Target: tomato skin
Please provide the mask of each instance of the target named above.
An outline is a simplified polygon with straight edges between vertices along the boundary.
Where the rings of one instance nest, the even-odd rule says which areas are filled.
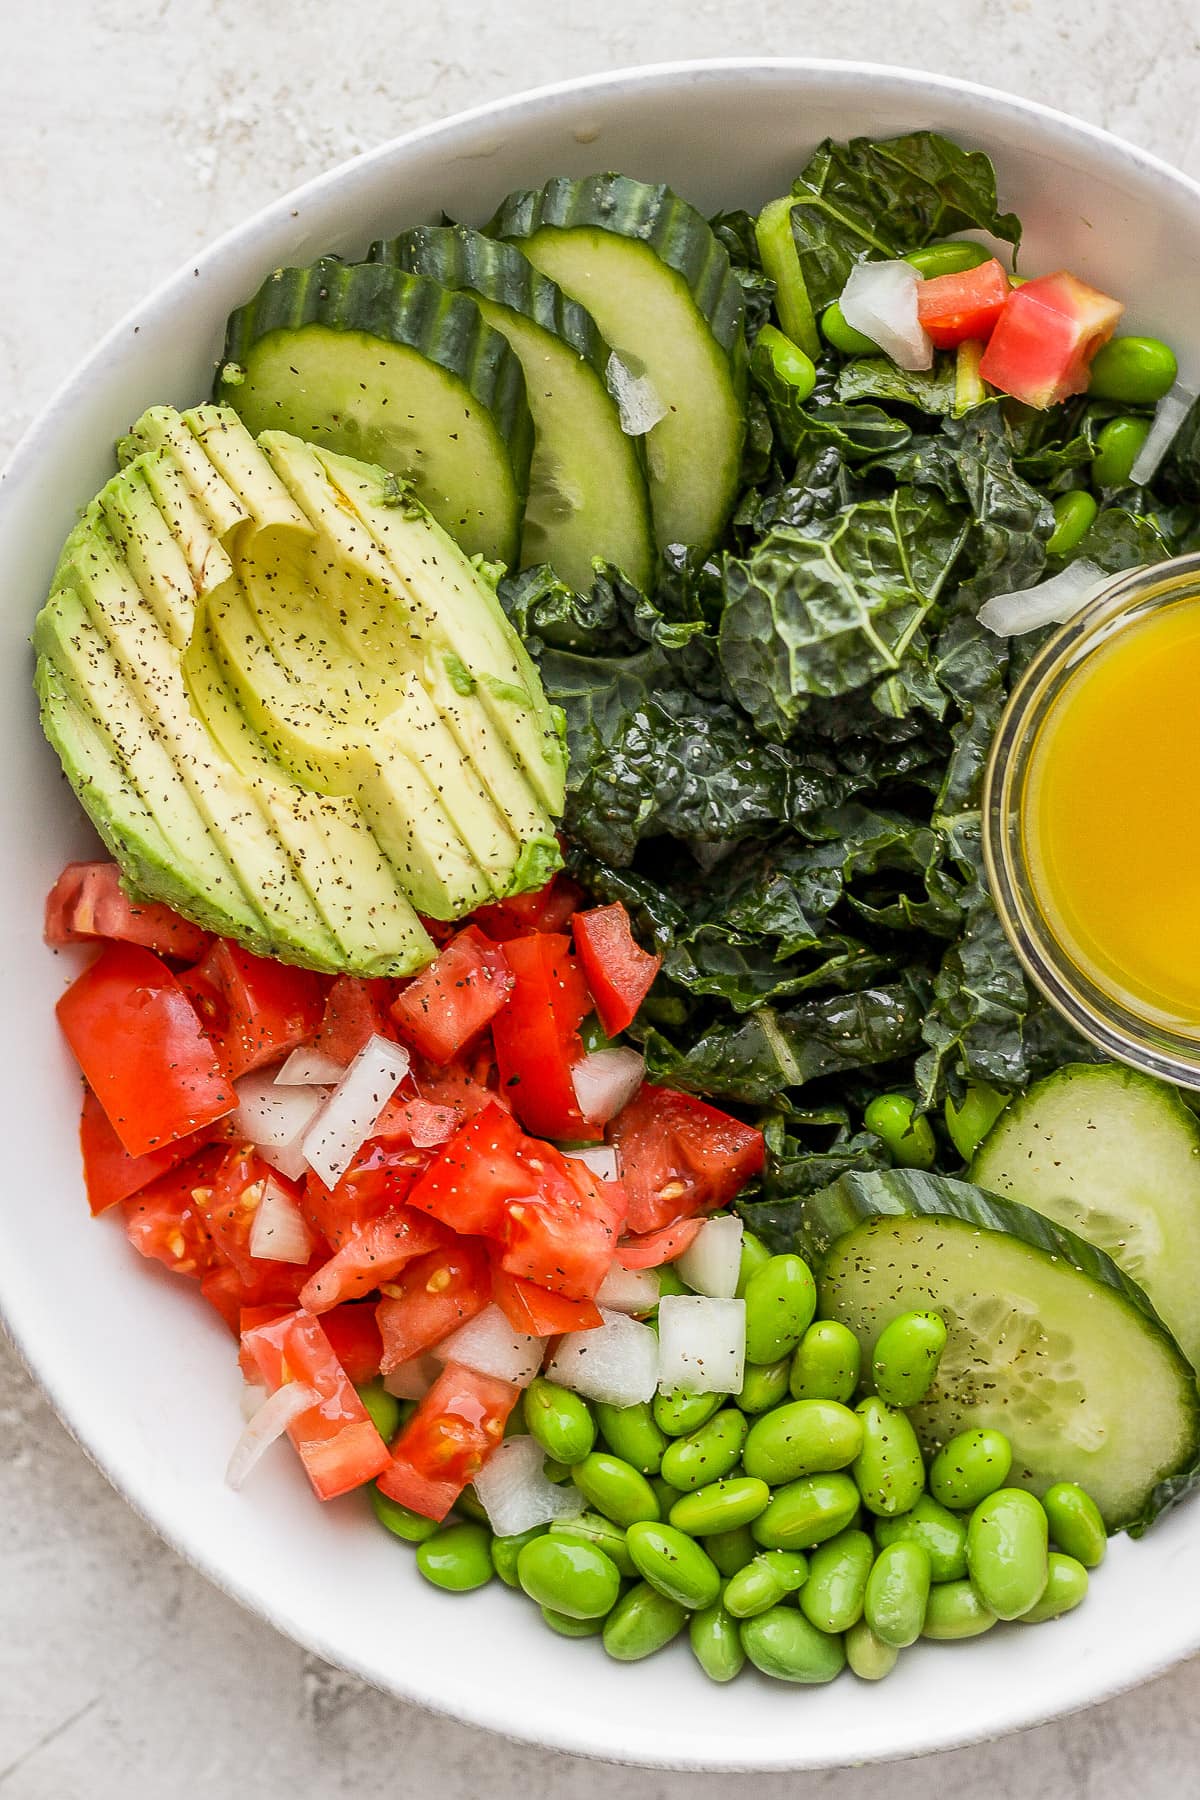
[[[551,1146],[538,1146],[539,1180],[536,1194],[509,1202],[505,1209],[504,1248],[500,1266],[506,1272],[573,1301],[593,1300],[611,1265],[625,1211],[625,1196],[617,1185],[600,1183],[584,1165],[566,1160]]]
[[[336,1250],[376,1219],[405,1203],[414,1183],[429,1161],[429,1153],[416,1151],[407,1140],[393,1140],[376,1137],[365,1141],[334,1189],[327,1189],[315,1173],[308,1173],[300,1206],[306,1217]]]
[[[581,968],[594,1002],[605,1035],[612,1037],[629,1027],[660,969],[662,958],[643,951],[633,938],[628,912],[621,902],[576,913],[573,924],[574,941]]]
[[[681,1219],[724,1206],[762,1169],[766,1147],[760,1131],[692,1096],[646,1083],[610,1125],[609,1139],[619,1150],[624,1184],[628,1197],[628,1229],[639,1234],[656,1231]]]
[[[493,941],[499,943],[534,932],[560,933],[565,930],[583,898],[583,891],[569,876],[559,873],[540,890],[513,896],[478,908],[472,918]]]
[[[223,1155],[220,1148],[208,1147],[121,1202],[126,1235],[141,1255],[160,1261],[170,1272],[199,1281],[225,1261],[194,1199],[194,1191],[210,1183]]]
[[[313,1037],[322,1023],[327,980],[311,971],[255,956],[230,940],[218,939],[199,963],[181,979],[181,985],[188,994],[231,1079],[276,1060]]]
[[[1111,337],[1124,309],[1123,305],[1064,271],[1025,282],[1011,292],[979,366],[982,379],[1034,408],[1045,409],[1088,387],[1091,361],[1097,350]]]
[[[209,1184],[195,1188],[194,1203],[226,1261],[235,1268],[244,1282],[253,1283],[264,1263],[251,1255],[249,1244],[255,1214],[267,1182],[272,1180],[294,1199],[299,1200],[299,1188],[286,1180],[260,1157],[250,1145],[237,1144],[226,1150]]]
[[[506,1006],[493,1020],[493,1034],[501,1088],[527,1132],[545,1139],[570,1139],[585,1135],[586,1124],[574,1090],[571,1071],[584,1055],[578,1027],[592,1004],[581,972],[570,952],[570,939],[560,934],[540,932],[506,942],[503,950],[517,980]]]
[[[393,996],[391,983],[385,979],[372,979],[338,976],[330,986],[314,1047],[347,1067],[373,1035],[396,1038],[389,1010]]]
[[[357,1300],[399,1274],[408,1262],[444,1245],[446,1234],[436,1223],[407,1207],[396,1208],[365,1225],[355,1235],[349,1237],[301,1290],[301,1304],[314,1315],[347,1301]]]
[[[49,893],[45,908],[44,941],[52,946],[106,939],[134,943],[165,957],[189,963],[202,956],[212,940],[211,934],[187,920],[162,903],[130,899],[122,887],[117,863],[109,861],[68,863]]]
[[[237,1099],[195,1012],[175,976],[161,959],[142,947],[114,942],[80,975],[57,1003],[57,1015],[67,1041],[125,1150],[135,1157],[192,1133],[233,1110]]]
[[[85,1087],[80,1124],[80,1142],[89,1207],[93,1216],[141,1191],[146,1186],[190,1158],[215,1139],[226,1137],[233,1127],[226,1119],[136,1157],[127,1153],[92,1090]]]
[[[448,1064],[479,1034],[506,1002],[516,980],[501,950],[472,925],[459,932],[441,951],[436,960],[409,982],[391,1006],[391,1016],[402,1039],[438,1066]]]
[[[491,1289],[487,1249],[480,1240],[462,1236],[440,1249],[412,1261],[394,1281],[389,1281],[374,1311],[382,1340],[381,1370],[385,1374],[444,1339],[488,1305]]]
[[[242,1342],[272,1393],[293,1379],[314,1387],[321,1399],[298,1416],[286,1429],[319,1499],[328,1500],[361,1485],[378,1475],[390,1461],[388,1449],[374,1426],[318,1320],[301,1311],[247,1332]]]
[[[659,1267],[681,1255],[688,1249],[699,1233],[703,1220],[698,1218],[676,1220],[661,1228],[624,1239],[616,1246],[616,1260],[627,1270],[638,1270]]]
[[[504,1313],[514,1331],[544,1337],[597,1328],[602,1324],[602,1316],[593,1299],[573,1300],[509,1273],[501,1266],[492,1268],[492,1298]]]
[[[967,340],[983,341],[988,339],[1007,303],[1011,291],[1007,274],[998,260],[992,259],[971,270],[928,279],[918,284],[917,293],[918,319],[936,348],[953,348]]]
[[[450,1362],[393,1444],[390,1467],[378,1476],[378,1487],[383,1494],[431,1518],[442,1520],[503,1437],[505,1424],[520,1397],[520,1389]]]
[[[527,1141],[514,1120],[493,1102],[476,1115],[452,1138],[409,1194],[409,1205],[431,1215],[457,1232],[469,1235],[499,1235],[504,1227],[505,1202],[535,1192],[536,1178],[518,1155]]]

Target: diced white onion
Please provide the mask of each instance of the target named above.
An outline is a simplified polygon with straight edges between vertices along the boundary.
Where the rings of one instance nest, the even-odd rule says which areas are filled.
[[[528,1385],[541,1367],[546,1345],[545,1338],[515,1332],[502,1310],[497,1305],[489,1305],[436,1346],[434,1354],[443,1362],[456,1362],[483,1374],[523,1387]]]
[[[619,1312],[602,1309],[602,1325],[589,1331],[568,1334],[563,1338],[546,1372],[550,1379],[586,1397],[620,1407],[652,1399],[658,1382],[658,1340],[652,1330]]]
[[[306,1264],[312,1255],[314,1246],[313,1234],[294,1199],[273,1179],[268,1179],[252,1220],[249,1242],[249,1254],[257,1259],[293,1264]]]
[[[558,1486],[544,1474],[545,1453],[531,1437],[518,1435],[500,1442],[474,1478],[474,1492],[487,1513],[492,1529],[499,1536],[513,1536],[556,1519],[576,1517],[585,1509],[583,1494],[570,1481]]]
[[[695,1393],[738,1393],[743,1385],[745,1353],[745,1303],[742,1299],[665,1295],[659,1305],[659,1384],[662,1389],[682,1388]]]
[[[742,1220],[730,1215],[705,1220],[692,1244],[675,1260],[675,1267],[682,1281],[699,1295],[726,1299],[734,1297],[739,1277],[743,1232]]]
[[[570,1158],[572,1162],[586,1163],[590,1170],[603,1181],[619,1181],[621,1177],[621,1160],[612,1144],[589,1144],[586,1150],[564,1150],[563,1155]]]
[[[276,1084],[281,1086],[323,1084],[328,1086],[337,1083],[345,1072],[345,1066],[324,1052],[308,1046],[301,1046],[293,1051],[282,1064],[275,1077]]]
[[[239,1100],[234,1119],[236,1130],[257,1148],[264,1159],[288,1179],[299,1179],[305,1173],[306,1165],[302,1145],[305,1135],[328,1098],[329,1090],[321,1086],[278,1086],[271,1071],[255,1071],[245,1076],[234,1085]]]
[[[1070,564],[1057,574],[1026,589],[992,596],[981,606],[977,615],[980,624],[1000,637],[1020,635],[1052,623],[1067,623],[1114,579],[1088,558],[1082,558]]]
[[[270,1444],[283,1434],[294,1419],[320,1401],[321,1396],[315,1389],[305,1384],[288,1381],[258,1407],[239,1438],[226,1469],[226,1482],[233,1489],[239,1489]]]
[[[597,1306],[634,1316],[646,1314],[658,1304],[660,1289],[659,1275],[656,1269],[628,1270],[615,1260],[596,1295]]]
[[[240,1398],[240,1408],[243,1420],[250,1421],[268,1397],[268,1390],[262,1383],[243,1382]]]
[[[1197,398],[1196,393],[1181,382],[1177,381],[1158,404],[1150,431],[1133,464],[1130,476],[1131,483],[1144,486],[1152,481]]]
[[[661,399],[647,374],[637,375],[614,351],[606,364],[606,386],[617,403],[622,431],[628,436],[643,435],[668,414],[669,408]]]
[[[387,1392],[400,1399],[421,1400],[442,1373],[442,1365],[436,1356],[428,1352],[415,1355],[398,1364],[383,1374],[383,1384]]]
[[[598,1125],[605,1124],[619,1113],[643,1083],[645,1072],[644,1058],[630,1048],[615,1047],[588,1053],[572,1068],[572,1081],[580,1109],[587,1120]]]
[[[385,1104],[409,1072],[411,1059],[407,1050],[385,1038],[374,1034],[355,1058],[302,1139],[302,1153],[307,1164],[329,1188],[335,1187],[366,1138],[370,1135]]]
[[[934,346],[918,319],[917,296],[921,275],[905,261],[861,262],[854,266],[839,299],[845,323],[869,337],[900,369],[922,371],[932,368]]]

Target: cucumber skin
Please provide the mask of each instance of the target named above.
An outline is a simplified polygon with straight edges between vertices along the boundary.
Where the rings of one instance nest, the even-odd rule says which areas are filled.
[[[875,1217],[945,1216],[985,1230],[1009,1235],[1047,1256],[1062,1261],[1096,1283],[1110,1289],[1156,1333],[1166,1340],[1195,1396],[1192,1411],[1192,1449],[1189,1459],[1155,1485],[1140,1513],[1120,1526],[1136,1538],[1164,1513],[1200,1485],[1200,1392],[1196,1391],[1194,1371],[1142,1289],[1101,1250],[1031,1209],[985,1192],[968,1182],[914,1171],[849,1173],[805,1200],[802,1222],[796,1234],[801,1252],[819,1268],[832,1244]],[[747,1208],[752,1229],[756,1213],[761,1223],[766,1206]]]

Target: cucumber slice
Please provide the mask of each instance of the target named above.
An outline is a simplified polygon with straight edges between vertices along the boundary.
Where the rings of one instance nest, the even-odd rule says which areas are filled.
[[[647,376],[664,412],[647,434],[651,500],[658,546],[679,543],[708,550],[717,539],[736,501],[743,439],[746,354],[741,293],[725,251],[702,216],[667,188],[608,173],[577,180],[554,179],[541,190],[510,194],[487,229],[494,235],[517,242],[529,260],[590,312],[605,339],[634,376]]]
[[[1142,1292],[1102,1251],[1025,1207],[993,1197],[972,1185],[910,1170],[846,1175],[805,1202],[803,1234],[808,1253],[821,1262],[821,1314],[844,1322],[861,1337],[867,1366],[880,1331],[900,1312],[929,1308],[942,1313],[950,1332],[934,1386],[911,1415],[927,1451],[972,1425],[1000,1428],[1014,1444],[1014,1480],[1041,1493],[1055,1480],[1076,1480],[1093,1495],[1109,1529],[1140,1530],[1196,1482],[1200,1466],[1200,1400],[1192,1370]]]
[[[427,278],[380,265],[344,265],[326,258],[306,269],[279,269],[229,321],[216,398],[235,408],[253,435],[276,428],[385,468],[410,480],[417,496],[467,553],[514,565],[527,492],[533,434],[520,362],[502,335],[489,327],[471,298],[449,292]]]
[[[995,1193],[1028,1206],[1097,1245],[1142,1286],[1194,1365],[1200,1361],[1200,1296],[1195,1275],[1200,1266],[1200,1124],[1171,1087],[1121,1065],[1071,1065],[1052,1074],[1010,1104],[977,1153],[970,1178]]]
[[[653,581],[655,548],[641,441],[623,432],[620,411],[604,380],[611,351],[588,313],[532,265],[517,248],[460,225],[421,227],[371,245],[368,258],[437,280],[446,290],[468,290],[487,323],[504,336],[522,363],[534,429],[534,444],[520,550],[521,566],[550,563],[560,577],[578,591],[587,592],[592,585],[594,557],[616,565],[639,589],[648,590]]]

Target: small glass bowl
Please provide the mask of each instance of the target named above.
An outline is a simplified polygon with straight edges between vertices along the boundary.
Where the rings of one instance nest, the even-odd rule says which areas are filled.
[[[1029,873],[1023,814],[1033,755],[1040,731],[1069,678],[1092,653],[1150,613],[1200,598],[1200,553],[1115,576],[1102,593],[1043,646],[1013,690],[997,730],[987,764],[983,800],[983,849],[992,896],[1007,935],[1027,974],[1076,1029],[1109,1056],[1188,1088],[1200,1089],[1200,1020],[1192,1037],[1141,1014],[1096,981],[1067,953],[1045,916]]]

